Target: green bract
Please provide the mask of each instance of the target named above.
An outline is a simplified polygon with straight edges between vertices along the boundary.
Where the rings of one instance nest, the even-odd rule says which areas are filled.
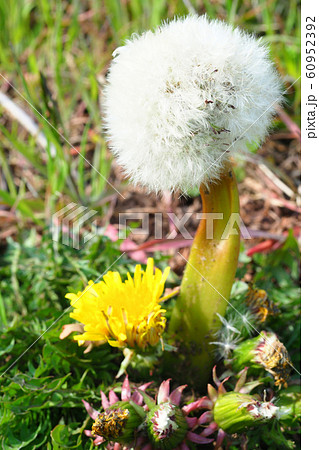
[[[187,431],[187,423],[183,414],[179,407],[169,402],[164,402],[152,409],[147,416],[147,430],[150,440],[155,448],[166,450],[170,450],[175,448],[182,442],[186,435]]]
[[[262,402],[254,396],[247,394],[243,394],[235,392],[228,392],[218,397],[213,409],[214,420],[220,428],[229,433],[234,433],[241,432],[250,427],[273,420],[277,416],[278,408],[272,402]]]

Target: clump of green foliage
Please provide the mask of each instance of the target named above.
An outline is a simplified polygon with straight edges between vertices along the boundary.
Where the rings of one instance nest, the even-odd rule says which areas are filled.
[[[111,265],[121,254],[118,243],[111,242],[108,238],[100,236],[90,240],[80,251],[51,240],[49,232],[43,235],[40,245],[35,246],[36,233],[26,232],[21,243],[10,241],[0,261],[0,284],[1,298],[0,305],[1,327],[0,355],[2,359],[1,398],[0,441],[3,448],[70,448],[87,449],[92,447],[91,441],[83,435],[83,429],[92,426],[82,403],[82,398],[100,408],[99,390],[108,392],[111,386],[118,390],[121,383],[116,381],[115,377],[122,359],[121,353],[107,345],[96,347],[87,355],[70,337],[60,341],[59,336],[63,325],[72,321],[66,312],[70,302],[64,298],[65,292],[81,290],[89,279],[95,279]],[[293,237],[289,236],[282,248],[268,255],[256,255],[251,259],[241,253],[241,267],[237,270],[239,278],[248,271],[252,273],[255,281],[258,285],[266,288],[270,298],[275,302],[281,313],[271,318],[267,326],[279,335],[290,353],[294,367],[300,371],[300,299],[298,259],[300,250]],[[298,423],[292,427],[286,427],[284,434],[278,424],[263,427],[260,433],[248,432],[249,448],[259,447],[278,448],[292,448],[292,441],[298,442]],[[160,361],[157,361],[151,377],[144,367],[127,369],[133,382],[154,380],[157,385],[162,381]],[[134,273],[134,265],[124,254],[112,268],[124,276],[127,271]],[[261,394],[264,387],[272,387],[271,377],[263,376],[256,385],[256,392]],[[166,257],[156,256],[156,265],[162,269],[167,264]],[[290,377],[297,384],[300,376],[294,370]],[[177,279],[172,275],[167,286],[176,285]],[[219,371],[228,370],[220,362]],[[232,382],[228,381],[227,389],[233,388]]]

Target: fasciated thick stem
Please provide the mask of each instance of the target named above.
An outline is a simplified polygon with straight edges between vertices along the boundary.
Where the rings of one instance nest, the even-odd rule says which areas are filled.
[[[237,185],[233,170],[229,167],[223,174],[219,182],[200,187],[203,207],[203,215],[196,234],[182,281],[180,294],[176,302],[169,325],[169,332],[170,336],[179,349],[181,378],[199,389],[204,388],[211,377],[211,371],[214,361],[214,346],[210,343],[216,340],[216,335],[221,323],[217,314],[224,315],[234,279],[238,261],[240,241],[239,218],[239,203]]]

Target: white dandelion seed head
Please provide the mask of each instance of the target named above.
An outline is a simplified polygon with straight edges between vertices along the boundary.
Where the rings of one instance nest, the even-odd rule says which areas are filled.
[[[227,320],[226,318],[222,316],[218,313],[216,313],[220,320],[222,324],[221,330],[222,328],[227,333],[231,333],[231,332],[240,334],[240,331],[234,326],[235,322],[234,320],[230,319]]]
[[[220,336],[220,341],[213,341],[208,344],[213,345],[217,347],[218,354],[223,358],[225,359],[229,358],[234,349],[236,348],[239,341],[240,341],[240,337],[236,334],[232,333],[234,334],[230,334],[226,335],[224,334]]]
[[[281,101],[281,84],[268,55],[268,50],[260,41],[237,28],[233,30],[231,26],[217,20],[211,21],[205,16],[189,16],[165,23],[154,31],[148,31],[140,36],[135,35],[115,52],[115,57],[111,64],[103,94],[103,118],[112,150],[118,161],[132,181],[147,187],[154,192],[179,189],[186,191],[208,181],[217,181],[231,153],[239,150],[249,143],[262,141],[267,133],[274,111],[274,104]]]

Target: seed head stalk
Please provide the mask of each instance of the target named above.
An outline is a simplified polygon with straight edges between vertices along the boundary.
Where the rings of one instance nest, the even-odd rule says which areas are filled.
[[[203,213],[208,215],[201,220],[192,247],[181,285],[181,290],[172,314],[169,327],[169,333],[179,347],[179,353],[184,362],[179,369],[185,380],[185,374],[189,378],[188,382],[199,387],[205,388],[210,375],[210,369],[214,358],[213,347],[209,343],[220,327],[221,323],[217,313],[224,316],[234,279],[238,261],[240,241],[240,232],[236,223],[229,235],[225,237],[225,229],[233,213],[239,214],[239,200],[236,179],[232,169],[229,165],[218,182],[202,185],[200,189],[202,201]],[[218,220],[208,213],[222,213],[222,218]],[[207,238],[207,234],[213,229],[213,238]]]

